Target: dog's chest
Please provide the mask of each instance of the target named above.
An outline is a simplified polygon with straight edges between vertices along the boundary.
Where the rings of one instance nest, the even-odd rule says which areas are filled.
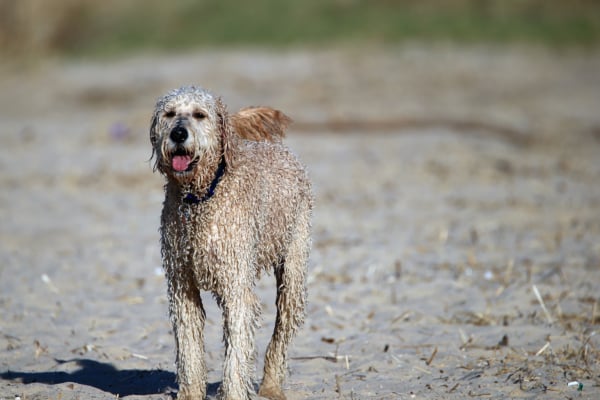
[[[214,210],[208,203],[198,205],[185,205],[179,208],[176,213],[171,214],[171,221],[166,221],[170,228],[173,245],[178,248],[180,254],[184,253],[196,264],[207,265],[216,262],[234,252],[245,243],[255,239],[248,228],[253,225],[253,221],[247,220],[243,224],[226,212],[226,208],[220,207]]]

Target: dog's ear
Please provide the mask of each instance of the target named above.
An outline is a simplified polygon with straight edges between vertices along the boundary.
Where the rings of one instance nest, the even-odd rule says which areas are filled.
[[[156,112],[152,117],[150,127],[149,133],[150,141],[153,147],[154,148],[158,140],[157,133],[158,114],[157,116]]]
[[[223,155],[227,165],[231,165],[235,162],[234,158],[233,145],[234,138],[235,133],[232,128],[229,115],[225,106],[220,97],[216,99],[217,124],[220,131],[222,146]]]
[[[149,162],[158,155],[156,147],[158,140],[157,126],[158,122],[158,114],[154,113],[151,120],[149,132],[150,141],[152,146],[152,152]],[[158,161],[157,159],[153,168],[156,172]]]
[[[292,121],[290,117],[278,110],[268,107],[248,107],[240,110],[231,116],[231,123],[238,134],[245,139],[257,141],[265,140],[272,141],[280,141],[285,135],[285,131]]]

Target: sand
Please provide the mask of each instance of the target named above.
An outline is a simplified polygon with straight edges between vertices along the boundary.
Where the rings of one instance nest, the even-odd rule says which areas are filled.
[[[329,399],[600,398],[600,54],[596,51],[552,51],[529,48],[452,47],[411,45],[397,48],[270,52],[262,50],[211,51],[188,54],[148,54],[122,60],[102,61],[47,60],[3,66],[0,79],[0,399],[168,399],[176,393],[173,339],[167,313],[166,289],[160,261],[158,228],[163,179],[152,173],[147,129],[154,100],[165,91],[184,83],[198,83],[220,93],[232,110],[247,105],[271,105],[283,109],[296,120],[286,141],[308,166],[315,188],[314,243],[310,261],[308,318],[291,350],[286,388],[289,399]],[[206,294],[209,398],[215,398],[220,379],[222,355],[220,311]],[[263,327],[258,334],[257,383],[274,316],[274,277],[264,276],[257,288],[264,305]]]

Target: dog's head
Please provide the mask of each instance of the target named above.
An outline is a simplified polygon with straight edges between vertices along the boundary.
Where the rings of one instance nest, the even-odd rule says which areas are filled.
[[[150,130],[150,140],[152,144],[155,161],[155,168],[162,173],[179,181],[184,182],[194,177],[199,162],[203,163],[220,158],[225,150],[228,133],[227,111],[220,99],[205,89],[192,86],[186,86],[167,93],[157,101],[153,115]]]

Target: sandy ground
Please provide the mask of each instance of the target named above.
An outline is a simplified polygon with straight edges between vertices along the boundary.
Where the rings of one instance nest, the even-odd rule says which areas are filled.
[[[550,52],[526,48],[511,49],[428,47],[414,45],[395,49],[278,52],[242,51],[145,56],[110,62],[47,61],[40,64],[3,66],[0,85],[0,399],[169,399],[177,390],[174,373],[174,345],[167,314],[166,291],[160,263],[157,227],[162,198],[162,178],[152,174],[147,129],[153,103],[166,89],[194,81],[221,94],[232,110],[250,104],[274,105],[286,111],[297,121],[286,140],[308,166],[315,186],[314,245],[310,263],[308,320],[291,350],[286,390],[290,399],[329,399],[600,398],[600,52]],[[207,344],[210,398],[214,398],[219,384],[222,354],[220,313],[209,295],[203,297],[208,309]],[[258,334],[257,382],[274,314],[274,278],[266,276],[257,287],[264,304],[264,325]]]

